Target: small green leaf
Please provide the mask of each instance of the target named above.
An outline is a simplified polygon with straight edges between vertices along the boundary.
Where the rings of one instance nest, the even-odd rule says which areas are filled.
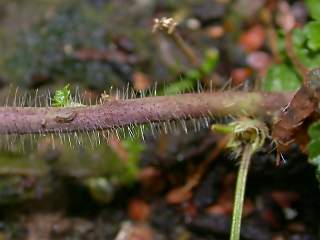
[[[295,47],[302,47],[306,40],[306,37],[304,31],[301,29],[298,28],[293,30],[293,34],[292,36],[293,42]]]
[[[69,84],[68,84],[63,88],[61,89],[56,91],[54,96],[52,106],[57,107],[64,107],[68,105],[69,105],[70,101],[70,96],[71,92],[69,88]]]
[[[308,130],[308,133],[311,139],[308,145],[308,151],[309,163],[310,163],[316,167],[316,176],[318,180],[319,184],[320,182],[320,121],[319,121],[312,123]]]
[[[204,61],[200,68],[203,74],[207,75],[211,73],[215,68],[218,62],[219,58],[219,52],[215,49],[211,49],[206,52],[206,56]]]
[[[280,64],[278,65],[272,65],[269,70],[263,82],[263,90],[270,91],[290,91],[298,89],[301,84],[301,82],[297,74],[288,66],[284,64]]]
[[[320,20],[320,1],[318,0],[306,0],[306,5],[310,14],[312,18],[316,20]]]
[[[320,121],[318,121],[313,123],[312,123],[308,130],[308,133],[311,139],[320,139]]]
[[[184,77],[179,81],[171,84],[164,89],[164,95],[171,95],[175,94],[189,91],[193,89],[194,89],[195,84],[204,77],[208,75],[213,72],[218,62],[219,58],[219,52],[215,49],[211,49],[206,52],[206,54],[205,58],[201,66],[198,68],[191,69],[186,72]]]
[[[196,81],[200,79],[201,79],[202,75],[199,71],[200,70],[194,69],[192,69],[186,72],[186,76],[185,79],[188,80],[192,81]]]
[[[294,51],[295,53],[302,64],[311,69],[311,68],[315,68],[319,66],[320,64],[320,56],[319,51],[314,51],[314,49],[309,48],[309,44],[310,40],[307,36],[306,32],[308,29],[296,29],[293,31],[293,35]]]
[[[193,79],[183,79],[182,81],[173,83],[169,85],[169,86],[164,89],[164,95],[172,95],[180,93],[187,91],[189,91],[193,89],[194,82]]]
[[[314,51],[320,50],[320,21],[315,21],[308,23],[304,28],[304,32],[307,38],[307,44],[310,49]],[[319,2],[320,4],[320,1]]]
[[[308,145],[308,150],[309,162],[314,165],[318,165],[316,166],[320,167],[320,139],[314,139],[316,140],[311,140],[309,144]]]

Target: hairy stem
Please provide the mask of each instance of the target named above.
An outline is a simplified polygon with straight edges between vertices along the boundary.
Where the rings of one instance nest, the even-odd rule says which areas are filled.
[[[245,147],[243,152],[237,179],[236,187],[234,204],[232,220],[232,224],[231,231],[230,240],[239,240],[240,238],[241,223],[243,208],[244,197],[245,193],[246,183],[248,172],[250,166],[251,158],[253,153],[253,149],[251,145],[252,144],[247,144]]]
[[[0,107],[0,134],[16,134],[68,132],[102,130],[112,129],[128,125],[183,119],[198,118],[206,116],[208,117],[235,116],[239,115],[254,116],[265,118],[270,118],[278,110],[289,102],[293,94],[277,93],[245,92],[227,91],[223,92],[184,94],[173,96],[163,96],[124,100],[111,100],[100,105],[87,106],[83,107],[67,107],[63,108],[51,107]]]

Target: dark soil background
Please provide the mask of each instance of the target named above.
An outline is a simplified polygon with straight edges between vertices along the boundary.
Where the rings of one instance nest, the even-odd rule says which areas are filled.
[[[303,25],[310,19],[303,1],[251,0],[179,0],[70,0],[0,0],[0,96],[4,104],[7,96],[19,87],[18,96],[39,87],[39,95],[58,89],[69,83],[73,91],[78,89],[86,100],[97,99],[105,89],[130,87],[139,95],[141,90],[158,87],[161,92],[165,86],[184,91],[182,82],[197,90],[197,82],[201,81],[204,91],[210,87],[219,90],[227,88],[242,90],[259,89],[270,65],[277,61],[270,45],[270,30],[277,31],[278,2],[285,2],[292,11],[298,24]],[[80,239],[155,240],[216,240],[229,239],[235,183],[238,163],[231,153],[218,147],[224,137],[205,128],[195,131],[153,135],[149,132],[145,132],[145,141],[130,139],[104,141],[93,149],[86,146],[72,148],[62,145],[53,150],[46,139],[36,140],[36,147],[31,149],[0,152],[0,239],[27,239],[32,240],[61,239],[76,240]],[[270,141],[263,150],[254,156],[248,179],[241,236],[248,240],[311,240],[320,238],[320,194],[314,167],[308,163],[307,158],[295,146],[285,155],[286,163],[276,167],[274,146]],[[179,22],[177,31],[192,49],[200,62],[206,62],[207,56],[214,52],[220,55],[205,74],[192,75],[199,66],[195,66],[168,35],[160,32],[152,33],[154,18],[172,17]],[[269,13],[274,19],[274,25],[264,19]],[[211,121],[225,122],[229,119],[215,119]]]

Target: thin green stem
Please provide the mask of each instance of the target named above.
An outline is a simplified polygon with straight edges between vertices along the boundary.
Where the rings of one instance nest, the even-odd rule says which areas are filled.
[[[245,147],[243,152],[237,179],[236,187],[234,204],[232,220],[232,224],[231,231],[230,240],[239,240],[240,238],[241,223],[243,207],[246,184],[247,177],[250,164],[252,155],[254,151],[251,145],[252,144],[247,144]]]

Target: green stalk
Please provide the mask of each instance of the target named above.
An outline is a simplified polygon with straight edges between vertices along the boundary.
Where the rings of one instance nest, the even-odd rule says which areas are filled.
[[[237,179],[236,187],[234,204],[232,220],[232,224],[231,231],[230,240],[239,240],[240,238],[241,223],[243,207],[244,197],[248,172],[251,160],[252,155],[254,151],[251,145],[252,144],[247,144],[245,147],[243,152]]]

